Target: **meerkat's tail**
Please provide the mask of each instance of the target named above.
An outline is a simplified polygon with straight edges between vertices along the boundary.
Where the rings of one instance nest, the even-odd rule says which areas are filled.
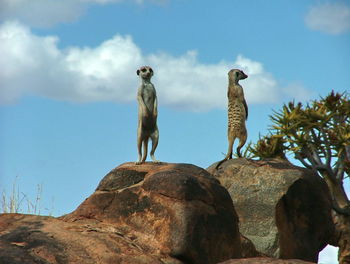
[[[227,160],[231,159],[230,158],[229,156],[226,156],[223,160],[219,161],[215,167],[216,171],[218,169],[221,164]]]
[[[227,160],[226,158],[218,162],[216,166],[215,167],[216,171],[222,163]]]
[[[239,145],[236,150],[236,153],[239,158],[241,158],[242,157],[241,153],[240,149],[241,151],[241,147]]]

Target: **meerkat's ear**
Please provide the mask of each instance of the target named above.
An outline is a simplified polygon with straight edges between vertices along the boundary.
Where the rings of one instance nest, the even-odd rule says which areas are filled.
[[[140,72],[140,71],[139,68],[136,72],[138,76]]]

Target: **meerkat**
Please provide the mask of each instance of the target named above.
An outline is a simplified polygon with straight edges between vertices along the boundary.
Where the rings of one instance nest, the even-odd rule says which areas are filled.
[[[150,154],[153,162],[160,162],[155,158],[154,154],[158,144],[159,137],[159,133],[157,125],[157,118],[158,114],[157,105],[157,98],[156,91],[153,84],[152,85],[151,79],[154,73],[151,67],[147,66],[143,66],[137,70],[137,75],[140,76],[141,82],[138,91],[137,95],[138,107],[138,120],[137,139],[138,157],[138,161],[136,161],[136,164],[144,163],[147,157],[148,141],[150,137],[152,141],[152,148]],[[143,154],[142,151],[142,143],[143,145]]]
[[[241,153],[240,151],[247,139],[247,132],[246,128],[245,123],[248,117],[248,108],[244,96],[243,88],[238,82],[249,77],[241,70],[237,69],[233,69],[228,72],[228,76],[229,82],[227,95],[228,97],[228,151],[224,159],[219,162],[216,166],[217,169],[223,162],[227,160],[232,159],[233,145],[236,138],[240,139],[239,140],[239,144],[236,151],[238,157],[241,157]]]

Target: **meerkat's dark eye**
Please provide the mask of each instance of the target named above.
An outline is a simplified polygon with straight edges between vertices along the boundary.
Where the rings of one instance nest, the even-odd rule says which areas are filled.
[[[152,74],[153,72],[152,68],[151,67],[150,69],[149,69]]]

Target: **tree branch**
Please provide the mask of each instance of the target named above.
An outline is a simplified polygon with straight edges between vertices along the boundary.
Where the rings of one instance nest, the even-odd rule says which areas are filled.
[[[315,169],[317,165],[318,165],[316,161],[311,153],[308,148],[304,147],[303,147],[302,151],[305,156],[306,156],[308,161],[310,162],[312,167]]]
[[[310,144],[310,148],[312,153],[312,156],[314,160],[317,165],[323,165],[323,161],[322,163],[321,159],[318,154],[314,144]]]
[[[350,161],[350,145],[346,145],[345,148],[345,156],[347,161]]]
[[[338,181],[342,181],[344,177],[344,156],[346,155],[342,155],[342,157],[339,157],[337,161],[336,170],[336,178]]]
[[[339,207],[339,206],[335,200],[333,198],[332,205],[333,209],[338,213],[346,216],[350,216],[350,206],[347,206],[343,208]]]
[[[321,132],[324,139],[324,143],[326,148],[326,153],[325,157],[326,161],[326,165],[329,167],[331,167],[331,162],[332,154],[331,147],[328,140],[327,136],[323,128],[324,127],[320,127],[320,132]]]
[[[303,165],[304,166],[309,169],[312,169],[312,166],[309,164],[301,157],[299,153],[295,153],[295,158],[300,161]]]
[[[306,149],[306,152],[304,149],[304,154],[306,155],[307,159],[311,164],[312,169],[317,172],[318,172],[325,177],[329,178],[330,181],[334,183],[337,182],[336,174],[333,172],[332,168],[329,167],[322,163],[322,162],[315,151],[313,145],[311,145],[311,148],[313,148],[312,153]],[[327,173],[322,173],[325,172]]]

